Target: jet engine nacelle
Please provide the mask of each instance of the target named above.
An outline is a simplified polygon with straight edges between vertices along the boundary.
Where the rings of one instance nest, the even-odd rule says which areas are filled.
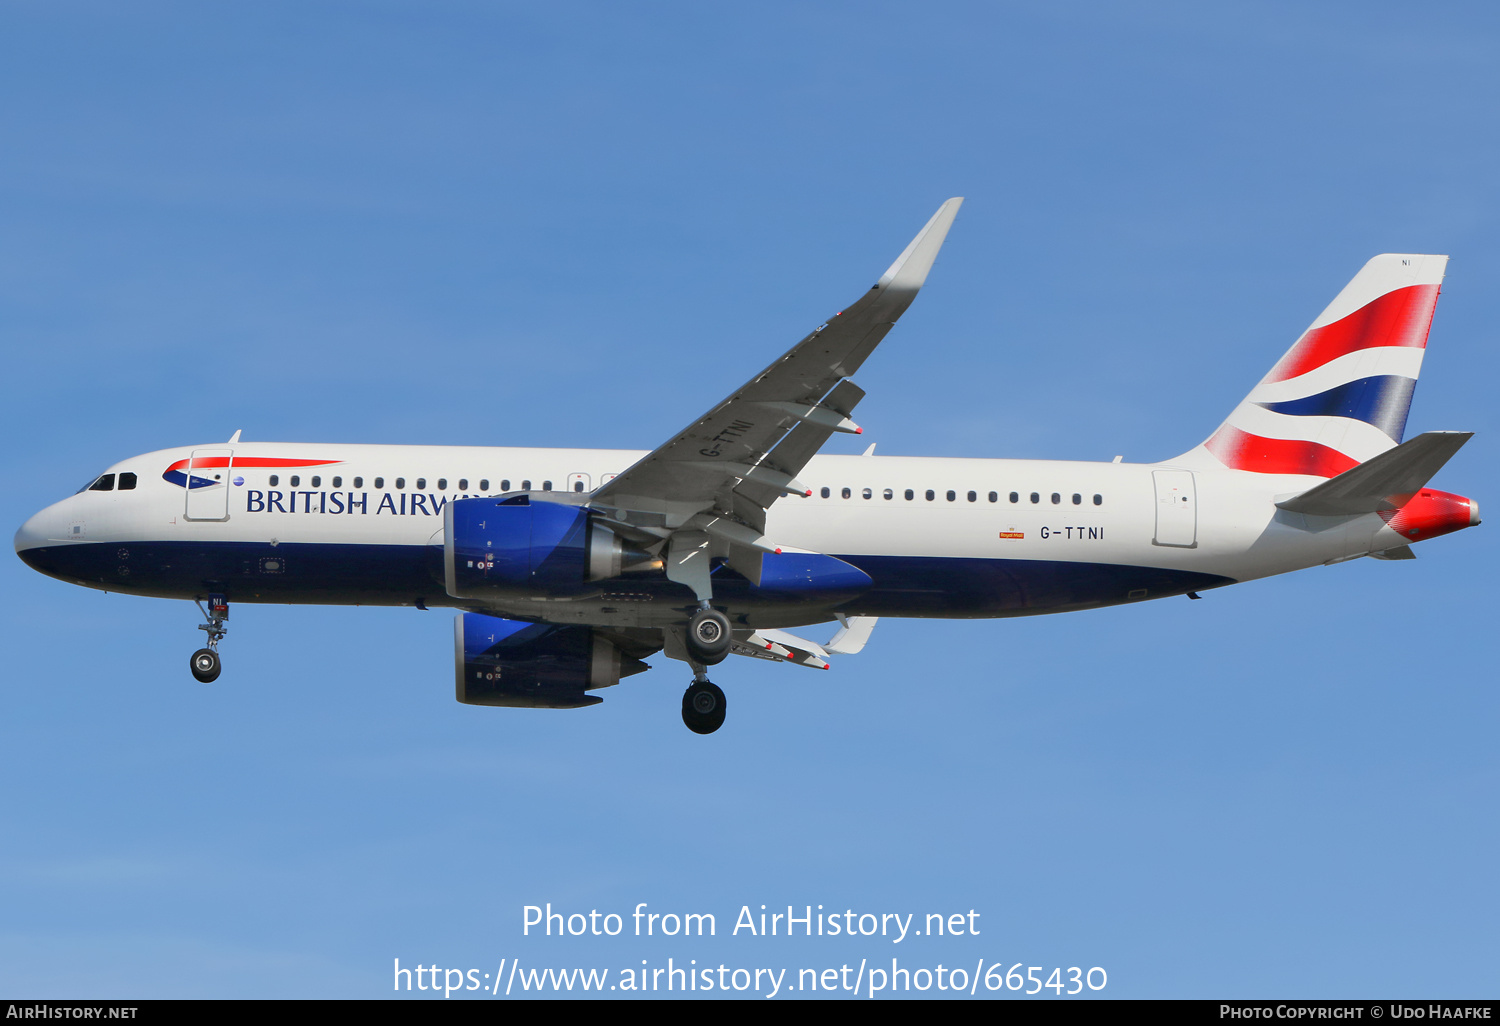
[[[642,661],[622,654],[614,644],[587,626],[536,624],[470,613],[455,617],[456,698],[460,703],[476,705],[545,708],[574,708],[600,703],[601,697],[585,694],[586,690],[612,686],[624,677],[650,668]]]
[[[585,507],[530,499],[523,495],[504,499],[474,498],[449,502],[445,509],[444,561],[446,590],[455,598],[482,598],[498,592],[531,595],[565,595],[586,591],[591,582],[609,579],[649,561],[651,557],[628,546]]]

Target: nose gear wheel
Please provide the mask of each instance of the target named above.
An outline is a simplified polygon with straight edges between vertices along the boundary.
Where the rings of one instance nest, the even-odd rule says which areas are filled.
[[[217,679],[221,671],[221,661],[216,651],[208,648],[198,650],[192,656],[190,662],[191,671],[196,680],[202,683],[210,683]]]

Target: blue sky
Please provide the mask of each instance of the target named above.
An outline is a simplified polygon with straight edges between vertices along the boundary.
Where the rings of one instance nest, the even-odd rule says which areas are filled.
[[[1494,439],[1498,17],[1482,4],[860,4],[5,4],[0,15],[0,326],[5,522],[15,525],[127,454],[223,439],[653,447],[863,290],[948,195],[968,197],[925,293],[861,373],[863,439],[834,439],[828,451],[1073,459],[1163,460],[1203,439],[1368,257],[1382,251],[1452,254],[1409,429],[1477,430],[1435,485],[1497,503]],[[731,722],[709,740],[684,731],[677,712],[686,672],[661,658],[588,711],[475,710],[453,703],[448,612],[236,605],[219,683],[197,686],[186,671],[198,614],[189,604],[96,593],[0,563],[0,642],[9,656],[0,712],[0,993],[35,996],[384,996],[393,961],[449,967],[705,964],[820,968],[899,957],[904,965],[1104,966],[1112,997],[1495,995],[1495,541],[1488,527],[1419,546],[1416,562],[1355,561],[1182,600],[1016,621],[883,621],[867,651],[824,674],[736,659],[720,668]],[[890,942],[723,937],[742,904],[885,913],[980,911],[981,935]],[[562,910],[714,912],[719,938],[523,938],[521,907],[548,902]]]

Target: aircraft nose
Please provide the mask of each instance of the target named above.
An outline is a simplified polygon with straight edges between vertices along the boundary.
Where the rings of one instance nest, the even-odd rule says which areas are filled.
[[[42,510],[31,517],[15,532],[14,544],[18,557],[33,569],[45,574],[54,575],[56,556],[66,521],[66,515],[54,506]]]
[[[78,581],[79,577],[75,559],[70,559],[67,554],[74,548],[67,539],[69,531],[77,531],[76,539],[82,541],[82,521],[75,526],[70,522],[75,512],[74,507],[66,499],[40,511],[25,521],[15,534],[14,545],[19,558],[37,572],[63,580]]]
[[[23,557],[27,550],[40,547],[46,544],[49,536],[48,526],[49,514],[45,510],[30,517],[17,531],[14,537],[14,544],[17,554]]]

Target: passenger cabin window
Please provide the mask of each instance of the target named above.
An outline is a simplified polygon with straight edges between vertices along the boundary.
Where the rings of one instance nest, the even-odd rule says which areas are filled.
[[[882,492],[884,500],[890,500],[894,498],[894,494],[892,489],[887,488]]]
[[[118,490],[132,490],[136,488],[137,482],[137,474],[130,472],[124,472],[119,475]]]
[[[821,497],[825,499],[829,498],[831,494],[831,491],[829,487],[825,486],[821,488],[820,493]]]
[[[479,483],[479,489],[483,492],[488,492],[490,483],[488,479],[481,479]],[[505,483],[502,481],[502,490],[508,490],[503,487]]]
[[[862,491],[862,495],[863,499],[868,500],[872,498],[873,494],[872,489],[868,488],[864,488]]]
[[[843,499],[847,499],[851,498],[851,489],[847,487],[841,488],[841,495]]]
[[[418,490],[425,490],[426,486],[426,482],[425,478],[417,478],[415,486]]]
[[[89,490],[100,491],[110,491],[114,489],[115,479],[115,474],[110,473],[103,475],[99,478],[90,486]]]
[[[1040,494],[1036,492],[1032,492],[1029,497],[1032,504],[1038,504],[1040,501]]]
[[[336,476],[332,478],[332,487],[336,489],[342,487],[342,476]]]
[[[994,503],[998,502],[998,493],[993,491],[992,491],[988,493],[988,500],[990,503]]]
[[[928,501],[933,501],[935,498],[935,491],[930,489],[925,491],[925,499]]]
[[[321,486],[321,477],[316,475],[311,478],[310,484],[312,488],[317,488]]]
[[[1009,503],[1018,503],[1019,499],[1019,494],[1013,491],[1009,493]]]
[[[584,491],[584,487],[583,482],[580,480],[574,482],[574,491],[580,493]]]
[[[447,479],[441,477],[437,482],[437,489],[440,491],[447,491]]]
[[[1072,502],[1074,505],[1078,505],[1082,504],[1082,495],[1078,493],[1074,493],[1072,496]]]
[[[269,485],[273,487],[277,486],[279,482],[279,476],[275,474],[269,475]]]
[[[956,500],[956,492],[952,490],[948,490],[946,493],[946,497],[947,501],[952,502]]]
[[[383,489],[384,485],[384,481],[383,477],[376,477],[373,482],[374,487],[377,489]]]
[[[1061,497],[1060,493],[1051,493],[1051,502],[1054,504],[1059,504],[1061,501]]]
[[[457,487],[459,491],[467,491],[468,487],[468,479],[459,479]]]
[[[511,482],[507,479],[502,479],[500,483],[500,490],[503,492],[507,492],[511,490]],[[487,488],[487,482],[485,482],[486,486]]]
[[[1103,498],[1101,494],[1095,494],[1093,497],[1093,504],[1097,506],[1102,505]]]
[[[292,475],[290,479],[290,486],[294,488],[299,486],[300,482],[300,477],[297,475]]]
[[[542,491],[549,491],[553,490],[553,485],[552,481],[548,480],[544,480],[542,486]]]
[[[521,490],[526,491],[531,490],[532,482],[528,479],[523,479],[521,482]]]
[[[353,488],[363,488],[363,478],[359,476],[353,477]]]
[[[915,492],[911,489],[906,489],[904,493],[904,498],[908,501],[912,501],[915,497]]]
[[[406,483],[404,477],[398,477],[395,481],[395,489],[404,489]]]
[[[967,501],[972,502],[970,503],[977,501],[977,493],[971,490],[967,492]]]

